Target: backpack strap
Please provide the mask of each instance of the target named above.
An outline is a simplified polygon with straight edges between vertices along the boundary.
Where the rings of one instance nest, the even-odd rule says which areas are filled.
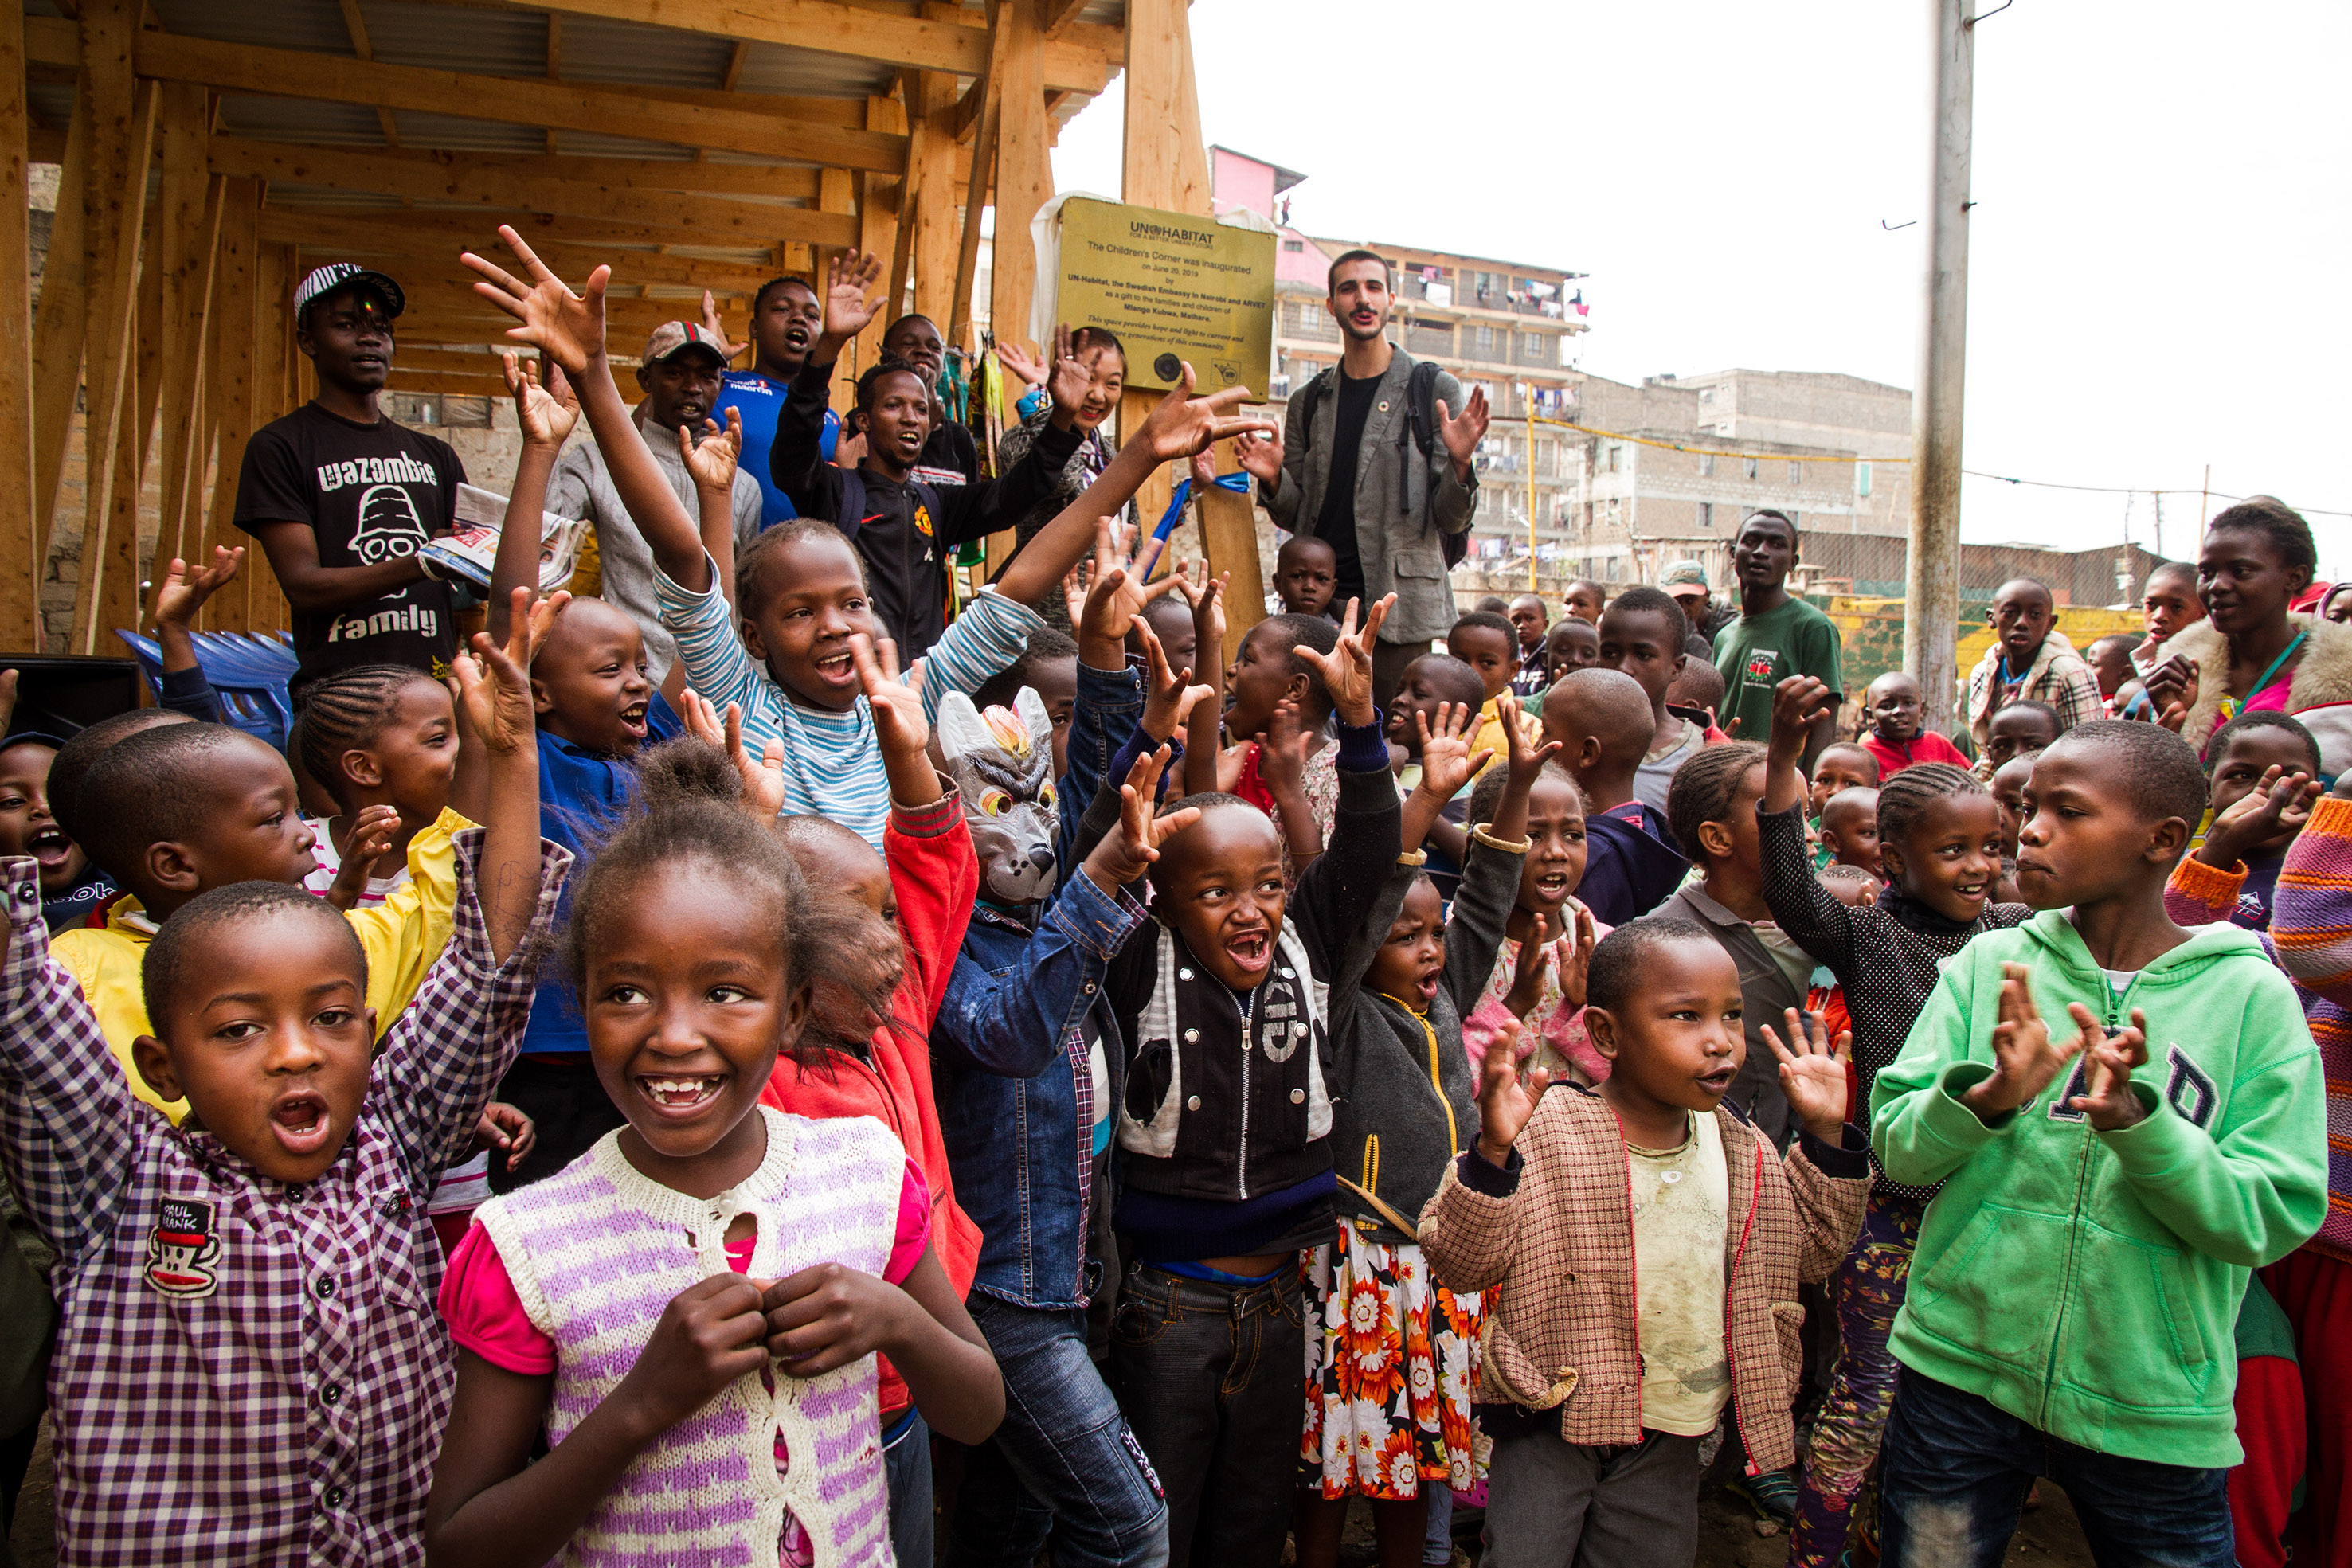
[[[1303,453],[1311,447],[1313,420],[1322,397],[1328,390],[1336,370],[1328,367],[1316,374],[1292,399],[1284,434],[1287,444],[1295,430],[1297,449]]]
[[[834,523],[845,538],[855,539],[864,521],[866,491],[858,470],[853,466],[838,468],[840,489]]]

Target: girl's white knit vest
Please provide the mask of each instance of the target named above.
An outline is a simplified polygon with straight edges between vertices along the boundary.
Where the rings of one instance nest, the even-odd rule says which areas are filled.
[[[533,1325],[555,1342],[558,1363],[547,1418],[549,1442],[559,1443],[624,1380],[670,1300],[702,1279],[730,1271],[722,1240],[734,1217],[750,1213],[758,1226],[750,1274],[777,1279],[829,1260],[879,1276],[891,1252],[906,1157],[898,1140],[874,1118],[811,1120],[761,1106],[769,1145],[762,1164],[739,1186],[705,1202],[639,1175],[621,1154],[615,1131],[557,1176],[493,1199],[477,1211]],[[772,1371],[772,1393],[755,1371],[662,1435],[633,1461],[568,1544],[560,1561],[584,1568],[660,1563],[685,1568],[773,1568],[787,1508],[808,1533],[819,1568],[892,1568],[887,1501],[878,1422],[876,1358],[870,1355],[812,1380]],[[777,1475],[773,1442],[781,1432],[790,1458],[787,1474]]]

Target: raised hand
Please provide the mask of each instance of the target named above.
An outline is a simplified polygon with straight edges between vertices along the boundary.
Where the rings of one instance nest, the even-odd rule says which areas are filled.
[[[825,364],[837,356],[840,347],[863,330],[878,313],[881,299],[868,294],[881,279],[884,264],[879,256],[853,251],[835,254],[829,261],[827,285],[824,298],[824,328],[819,344],[810,351],[813,361]],[[829,344],[832,354],[821,352]]]
[[[605,350],[604,295],[611,274],[611,267],[601,265],[590,273],[581,293],[575,293],[548,268],[511,226],[501,225],[498,233],[530,280],[526,284],[491,261],[469,251],[461,254],[461,262],[482,277],[473,285],[476,293],[520,322],[504,334],[510,340],[535,348],[575,378]]]
[[[877,740],[886,754],[923,755],[930,734],[919,689],[901,678],[895,643],[887,638],[877,642],[859,632],[850,637],[853,660],[870,707]]]
[[[2030,988],[2030,970],[2023,965],[2004,962],[1998,1020],[1990,1041],[1995,1059],[1994,1071],[1965,1092],[1961,1099],[1983,1120],[2002,1115],[2032,1100],[2065,1070],[2084,1043],[2080,1038],[2063,1043],[2055,1041],[2035,1008]]]
[[[1551,944],[1552,934],[1548,915],[1538,912],[1533,915],[1530,934],[1521,944],[1511,988],[1504,1000],[1505,1008],[1513,1017],[1524,1020],[1543,998],[1543,977],[1557,957]]]
[[[159,626],[169,624],[184,628],[191,625],[205,601],[236,577],[245,555],[244,547],[226,548],[215,546],[213,564],[200,571],[191,571],[185,560],[173,558],[156,591],[152,618]]]
[[[2246,853],[2284,832],[2301,831],[2321,796],[2321,785],[2301,769],[2290,772],[2274,764],[2267,768],[2253,789],[2235,801],[2211,822],[2196,858],[2202,863],[2227,870],[2246,858]]]
[[[2079,1003],[2071,1003],[2068,1011],[2080,1030],[2076,1047],[2084,1056],[2087,1093],[2072,1097],[2068,1107],[2082,1112],[2094,1129],[2102,1132],[2120,1131],[2145,1119],[2147,1110],[2132,1088],[2132,1072],[2148,1061],[2144,1011],[2132,1009],[2129,1027],[2110,1035],[2088,1009]]]
[[[701,305],[701,324],[722,346],[721,351],[730,363],[751,346],[748,340],[730,340],[725,330],[721,315],[712,292],[707,288],[703,292]]]
[[[730,701],[722,716],[709,700],[689,687],[681,693],[680,707],[685,731],[726,754],[742,782],[744,809],[759,821],[769,821],[782,812],[785,796],[781,743],[772,737],[765,742],[761,757],[755,761],[749,754],[743,737],[741,706]]]
[[[500,756],[537,742],[530,692],[530,589],[517,588],[512,598],[504,646],[491,641],[488,632],[475,632],[473,652],[449,660],[449,692],[484,745]]]
[[[1083,362],[1076,357],[1072,347],[1073,332],[1067,322],[1055,327],[1049,377],[1045,385],[1052,402],[1051,422],[1061,430],[1071,429],[1075,417],[1091,388],[1093,376]]]
[[[1235,438],[1235,455],[1241,467],[1254,477],[1269,486],[1279,485],[1286,452],[1282,438],[1277,432],[1255,431],[1244,433]]]
[[[375,862],[386,854],[401,826],[398,810],[387,804],[368,805],[356,814],[349,827],[339,868],[323,896],[330,904],[347,914],[356,907],[371,878]]]
[[[1767,759],[1772,769],[1798,766],[1811,737],[1812,727],[1829,707],[1830,687],[1823,682],[1811,675],[1791,675],[1775,685]]]
[[[769,1320],[763,1313],[761,1288],[748,1278],[729,1272],[702,1279],[673,1297],[619,1388],[610,1396],[638,1414],[640,1425],[658,1434],[703,1406],[737,1379],[760,1370],[767,1364]]]
[[[1049,372],[1044,361],[1018,343],[999,339],[995,347],[995,354],[1006,374],[1020,382],[1026,387],[1034,388],[1045,385],[1048,379]]]
[[[572,596],[568,590],[558,590],[552,593],[535,600],[529,614],[527,647],[530,657],[533,660],[555,625],[563,609],[570,602]]]
[[[1213,661],[1221,672],[1225,662],[1224,644],[1226,623],[1223,597],[1230,583],[1230,571],[1208,576],[1204,566],[1204,580],[1198,585],[1187,584],[1187,595],[1192,598],[1196,637],[1195,661]]]
[[[1138,617],[1134,626],[1147,658],[1146,699],[1140,726],[1144,733],[1157,743],[1168,740],[1187,721],[1195,703],[1213,695],[1211,686],[1189,685],[1192,669],[1171,670],[1161,643],[1146,622]]]
[[[1520,1025],[1516,1019],[1507,1019],[1487,1047],[1481,1067],[1477,1100],[1481,1125],[1475,1145],[1478,1155],[1498,1168],[1506,1166],[1517,1139],[1528,1123],[1550,1080],[1549,1070],[1539,1067],[1530,1070],[1523,1085],[1517,1070]]]
[[[716,420],[705,419],[706,434],[698,444],[682,426],[676,431],[680,457],[700,492],[718,495],[731,494],[743,441],[740,410],[731,406],[725,410],[726,421],[723,430]]]
[[[1491,747],[1470,752],[1470,740],[1476,729],[1478,710],[1469,704],[1439,703],[1434,728],[1418,709],[1412,714],[1420,742],[1423,774],[1418,789],[1432,797],[1441,807],[1450,800],[1493,759]]]
[[[1562,749],[1562,743],[1556,740],[1534,747],[1529,744],[1518,696],[1506,690],[1496,700],[1496,715],[1507,741],[1507,795],[1515,792],[1522,803],[1545,766]]]
[[[504,380],[516,405],[518,423],[526,445],[551,451],[561,447],[574,429],[581,413],[579,402],[561,367],[551,360],[547,360],[543,383],[540,359],[523,360],[512,352],[501,350]]]
[[[1483,387],[1473,386],[1459,416],[1453,415],[1442,399],[1434,406],[1440,437],[1453,459],[1458,476],[1466,477],[1475,454],[1489,425],[1489,410]]]
[[[1194,808],[1184,808],[1154,816],[1157,785],[1172,752],[1164,745],[1138,758],[1121,789],[1120,825],[1116,831],[1106,834],[1086,859],[1083,870],[1106,895],[1142,876],[1160,853],[1160,845],[1197,821],[1201,813]]]
[[[1172,571],[1154,582],[1144,581],[1144,570],[1138,562],[1122,555],[1124,527],[1107,517],[1099,521],[1091,581],[1078,617],[1082,641],[1116,642],[1124,638],[1130,626],[1140,620],[1146,606],[1153,601],[1186,586],[1182,576]]]
[[[2176,653],[2164,660],[2143,677],[2143,687],[2158,712],[2158,722],[2178,733],[2184,725],[2188,712],[2199,701],[2201,671],[2199,661]]]
[[[1360,630],[1357,625],[1359,601],[1351,598],[1341,625],[1341,634],[1336,646],[1329,653],[1318,653],[1302,644],[1295,650],[1296,656],[1316,665],[1342,723],[1355,727],[1371,722],[1375,712],[1370,695],[1373,664],[1372,647],[1379,629],[1396,600],[1392,592],[1371,604]]]
[[[505,1152],[504,1168],[511,1173],[535,1146],[535,1122],[516,1105],[494,1101],[487,1105],[478,1124],[474,1146],[478,1151],[500,1150]]]
[[[1579,1009],[1587,1004],[1589,971],[1593,950],[1598,941],[1595,920],[1588,907],[1577,903],[1574,912],[1573,947],[1563,954],[1558,967],[1558,977],[1564,1006]]]
[[[1139,428],[1137,438],[1156,462],[1186,457],[1216,441],[1236,437],[1248,431],[1271,432],[1274,426],[1265,418],[1229,417],[1227,412],[1243,402],[1249,393],[1245,387],[1234,386],[1197,398],[1192,395],[1196,378],[1190,363],[1184,363],[1177,385],[1167,393]]]
[[[1259,773],[1269,792],[1278,797],[1287,790],[1303,789],[1306,756],[1316,737],[1301,725],[1297,699],[1286,696],[1276,703],[1265,731],[1255,737],[1259,747]]]
[[[1788,1031],[1786,1043],[1769,1023],[1760,1026],[1765,1041],[1780,1062],[1780,1078],[1785,1097],[1806,1131],[1820,1141],[1835,1145],[1841,1141],[1847,1099],[1847,1081],[1843,1056],[1850,1045],[1851,1034],[1842,1032],[1833,1047],[1828,1035],[1822,1013],[1788,1009],[1783,1015]]]

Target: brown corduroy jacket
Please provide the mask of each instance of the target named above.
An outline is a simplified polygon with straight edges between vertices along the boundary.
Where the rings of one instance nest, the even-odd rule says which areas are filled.
[[[1486,1320],[1481,1399],[1559,1411],[1561,1437],[1582,1446],[1637,1445],[1641,1440],[1641,1363],[1628,1156],[1615,1113],[1594,1091],[1561,1083],[1548,1090],[1517,1141],[1512,1168],[1499,1171],[1472,1148],[1453,1163],[1421,1218],[1419,1239],[1437,1278],[1456,1293],[1502,1288]],[[1717,1109],[1729,1182],[1726,1320],[1735,1408],[1753,1473],[1786,1468],[1797,1458],[1790,1405],[1800,1373],[1803,1309],[1795,1300],[1799,1281],[1822,1281],[1844,1257],[1859,1229],[1869,1185],[1865,1134],[1849,1124],[1835,1149],[1803,1134],[1785,1160],[1744,1120]]]

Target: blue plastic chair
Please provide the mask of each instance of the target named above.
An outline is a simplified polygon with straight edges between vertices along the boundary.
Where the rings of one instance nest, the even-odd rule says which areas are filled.
[[[201,632],[194,634],[198,665],[219,698],[224,721],[284,751],[293,721],[287,685],[298,664],[289,647],[271,638],[246,638],[228,633]],[[130,647],[145,680],[160,702],[162,668],[160,646],[153,639],[120,628],[117,635]]]

